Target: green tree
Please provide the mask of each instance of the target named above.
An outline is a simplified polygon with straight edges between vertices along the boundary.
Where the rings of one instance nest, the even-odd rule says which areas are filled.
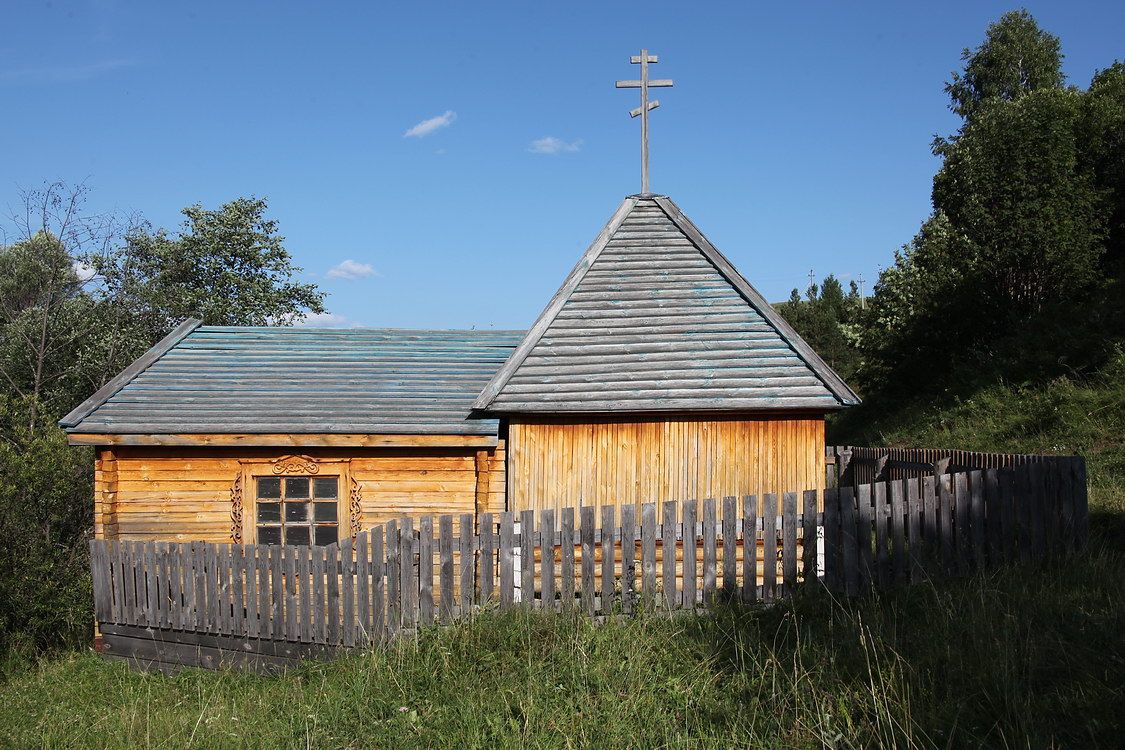
[[[1029,12],[1021,9],[1004,14],[998,21],[988,27],[985,41],[976,50],[964,49],[961,57],[965,64],[962,73],[954,73],[945,88],[952,101],[951,109],[965,119],[971,118],[981,103],[990,100],[1014,101],[1026,94],[1036,90],[1061,88],[1066,81],[1060,66],[1063,58],[1060,40],[1040,28]]]
[[[125,246],[114,252],[87,258],[103,282],[103,297],[129,312],[153,341],[185,317],[197,317],[212,325],[288,325],[309,313],[322,313],[324,294],[313,284],[294,279],[301,270],[293,264],[275,220],[266,217],[267,201],[257,198],[239,198],[210,211],[196,204],[182,210],[186,219],[178,233],[142,228],[127,234]]]

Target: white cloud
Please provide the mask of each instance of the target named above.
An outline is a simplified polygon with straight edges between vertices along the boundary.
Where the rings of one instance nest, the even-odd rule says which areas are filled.
[[[96,272],[93,267],[80,261],[76,260],[72,264],[73,270],[80,282],[84,283],[92,279],[96,276]]]
[[[438,130],[449,126],[455,121],[457,116],[455,112],[451,110],[447,110],[443,114],[423,120],[407,130],[402,137],[416,137],[420,138],[430,135]]]
[[[372,265],[355,261],[351,259],[346,259],[327,271],[326,278],[331,279],[342,279],[351,280],[365,278],[378,275],[376,271]]]
[[[561,139],[554,136],[547,136],[531,141],[528,151],[538,154],[555,155],[562,153],[571,153],[578,152],[581,148],[583,144],[582,140],[578,139],[569,143]]]
[[[354,328],[359,326],[344,315],[328,312],[323,313],[308,313],[300,320],[294,321],[293,325],[296,327],[315,328]]]

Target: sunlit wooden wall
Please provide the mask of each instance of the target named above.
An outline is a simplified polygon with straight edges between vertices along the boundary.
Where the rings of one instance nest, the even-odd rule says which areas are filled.
[[[824,488],[824,421],[822,416],[764,417],[744,416],[725,418],[687,415],[656,419],[593,420],[512,418],[508,434],[509,509],[579,506],[713,498]]]
[[[294,449],[134,447],[103,448],[98,451],[94,493],[95,537],[108,539],[231,542],[232,485],[243,469],[241,460],[271,458],[291,453],[329,460],[345,459],[348,478],[354,478],[360,487],[363,528],[401,517],[503,511],[505,507],[504,448],[502,440],[498,447],[486,450],[469,448],[363,449],[318,448]],[[253,524],[249,511],[251,503],[247,492],[244,528],[248,531]],[[344,498],[340,520],[345,526],[348,501]]]

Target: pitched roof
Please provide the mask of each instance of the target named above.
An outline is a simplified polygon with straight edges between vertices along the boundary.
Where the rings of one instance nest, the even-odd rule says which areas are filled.
[[[71,433],[148,434],[207,433],[320,433],[496,435],[498,420],[469,413],[473,399],[522,338],[523,331],[284,328],[280,327],[214,327],[188,321],[59,423]]]
[[[494,413],[545,412],[630,412],[684,410],[832,409],[860,402],[857,396],[831,368],[823,361],[667,197],[646,195],[627,198],[586,252],[511,357],[486,386],[473,406]]]

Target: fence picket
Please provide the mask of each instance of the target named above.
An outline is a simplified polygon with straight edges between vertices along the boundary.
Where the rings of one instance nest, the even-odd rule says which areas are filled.
[[[729,601],[733,599],[737,589],[737,498],[730,496],[724,496],[722,502],[722,570],[723,574],[722,587],[724,600]]]
[[[285,637],[289,640],[298,641],[300,633],[298,615],[297,565],[300,548],[287,546],[280,547],[282,552],[285,598]]]
[[[513,514],[509,512],[502,512],[500,518],[499,547],[499,599],[501,609],[508,609],[512,607],[514,600],[514,593]]]
[[[418,543],[419,557],[419,623],[424,626],[432,625],[434,621],[434,602],[433,589],[434,567],[434,545],[433,518],[428,516],[420,518],[418,523],[419,535]]]
[[[600,546],[602,558],[601,573],[601,603],[600,608],[603,615],[607,617],[611,615],[614,609],[615,591],[615,544],[614,540],[615,532],[615,505],[606,504],[601,507],[601,541]]]
[[[471,614],[474,594],[477,553],[474,549],[474,525],[473,514],[465,513],[460,516],[459,530],[460,534],[460,616],[465,617]]]
[[[356,537],[356,578],[357,588],[356,592],[357,620],[357,645],[365,645],[370,642],[373,632],[371,605],[371,571],[370,548],[370,531],[364,530],[358,533]],[[307,591],[308,573],[302,570],[301,578],[302,586]]]
[[[1027,469],[1029,490],[1028,497],[1029,512],[1031,521],[1031,544],[1032,556],[1034,560],[1042,560],[1046,555],[1046,532],[1045,527],[1046,505],[1043,464],[1037,462],[1028,465]]]
[[[841,530],[842,571],[845,591],[848,596],[858,595],[860,588],[859,557],[858,544],[856,502],[851,487],[845,486],[839,489],[840,520]]]
[[[387,571],[385,551],[385,527],[377,526],[369,530],[371,549],[371,628],[370,633],[373,640],[380,643],[386,638],[387,630],[387,614],[388,608],[384,581]]]
[[[906,498],[905,479],[896,479],[889,483],[889,505],[891,516],[890,520],[892,544],[891,558],[893,574],[893,581],[897,584],[903,584],[907,579],[907,565],[906,532],[908,508]]]
[[[1076,522],[1075,527],[1075,544],[1077,549],[1084,549],[1088,539],[1089,523],[1088,500],[1087,469],[1086,462],[1083,457],[1075,457],[1074,462],[1074,501]]]
[[[872,540],[874,521],[874,513],[873,496],[880,483],[872,485],[862,485],[857,494],[856,542],[858,546],[860,586],[865,589],[874,585],[878,580]]]
[[[875,534],[875,565],[874,578],[880,588],[886,588],[890,582],[891,574],[890,537],[889,533],[890,511],[888,504],[888,481],[875,483],[873,490],[873,518]]]
[[[521,510],[520,533],[520,548],[521,552],[520,579],[521,594],[520,603],[525,609],[533,608],[535,597],[534,583],[535,579],[535,533],[534,510],[530,509]]]
[[[442,515],[439,520],[440,599],[439,617],[442,622],[450,622],[454,615],[454,573],[453,550],[453,517],[449,515]]]
[[[824,568],[823,572],[825,585],[831,592],[843,591],[845,584],[841,569],[842,563],[841,559],[842,551],[839,488],[829,488],[823,492],[823,520]]]
[[[541,548],[541,598],[542,606],[547,612],[556,612],[555,581],[555,546],[554,541],[556,532],[555,513],[554,509],[549,508],[541,511],[540,516]]]
[[[284,639],[287,634],[285,630],[284,607],[283,547],[279,546],[270,546],[270,571],[271,611],[272,626],[271,637],[278,639]],[[213,571],[209,576],[209,589],[208,594],[209,602],[208,613],[213,613],[215,609],[215,603],[210,600],[214,593],[212,585],[215,577]],[[209,620],[210,624],[214,624],[213,620]],[[209,614],[209,618],[214,616]]]
[[[339,645],[341,637],[340,571],[341,564],[340,555],[340,548],[336,545],[329,545],[322,548],[326,558],[327,592],[327,632],[326,637],[328,645]]]
[[[401,552],[401,533],[396,520],[390,520],[385,526],[385,539],[386,549],[385,566],[386,588],[386,627],[384,632],[389,637],[395,635],[400,629],[402,622],[401,597],[400,593],[401,583],[401,566],[399,562],[399,556]]]
[[[763,581],[762,598],[767,601],[775,598],[776,592],[777,557],[777,534],[776,530],[777,514],[777,495],[773,493],[767,493],[764,497],[764,503],[762,524],[763,532]]]
[[[698,569],[697,560],[698,556],[697,535],[697,503],[694,499],[682,502],[682,521],[683,531],[682,536],[683,564],[682,587],[682,605],[693,610],[697,605],[699,600],[698,593]]]
[[[818,555],[817,508],[818,492],[814,490],[806,490],[803,494],[802,521],[802,546],[803,558],[802,563],[803,583],[810,584],[816,582],[818,578],[817,559]]]
[[[969,488],[969,474],[961,472],[954,476],[955,494],[955,531],[957,568],[959,573],[963,575],[968,573],[971,569],[970,556],[971,558],[972,541],[970,525],[971,505],[971,496]]]
[[[575,559],[574,536],[574,508],[569,507],[561,509],[561,541],[560,548],[561,558],[560,562],[561,586],[561,606],[564,611],[570,611],[574,608],[575,586]]]
[[[635,564],[636,542],[635,505],[629,503],[622,506],[621,512],[622,558],[621,569],[622,609],[624,613],[629,614],[633,611],[633,604],[636,593],[636,575]]]
[[[953,528],[953,520],[954,498],[951,475],[944,475],[938,478],[938,509],[941,539],[941,563],[943,573],[949,575],[955,572],[955,562]]]
[[[356,626],[355,599],[355,576],[354,541],[348,536],[339,545],[341,573],[341,616],[340,639],[343,646],[350,647],[356,644],[355,634]]]
[[[797,508],[797,492],[787,492],[783,494],[782,533],[782,564],[783,584],[782,593],[789,595],[795,590],[797,578],[797,529],[798,525]]]
[[[922,495],[923,513],[922,519],[924,546],[922,557],[926,575],[934,576],[940,568],[941,528],[939,513],[939,495],[938,478],[933,476],[921,477],[920,483]]]
[[[273,638],[272,602],[270,580],[270,548],[264,545],[255,545],[257,572],[257,585],[258,601],[257,614],[259,622],[259,636],[263,638]],[[197,602],[197,607],[195,616],[197,629],[202,629],[204,608],[198,606],[200,601],[199,597],[203,589],[203,581],[197,578],[196,582]],[[193,555],[195,564],[200,564],[202,559]]]
[[[418,621],[419,581],[414,555],[415,543],[413,521],[409,516],[401,519],[399,529],[399,586],[401,623],[404,628],[414,628]]]
[[[656,507],[654,503],[644,503],[641,510],[642,520],[641,534],[642,538],[642,593],[648,608],[656,605],[656,556],[655,552],[656,532]]]
[[[595,508],[591,506],[581,506],[580,511],[581,555],[581,599],[583,610],[591,616],[595,614],[595,552],[594,548],[595,532]]]
[[[703,600],[705,605],[712,603],[715,599],[717,586],[717,540],[716,528],[717,524],[716,501],[712,498],[708,498],[703,501]]]
[[[758,594],[757,581],[758,577],[757,568],[758,546],[757,542],[758,504],[757,495],[743,496],[743,530],[742,535],[743,557],[743,578],[742,601],[749,603],[756,602]]]
[[[973,568],[981,571],[986,566],[985,555],[985,530],[984,487],[984,475],[980,470],[969,473],[970,499],[970,516],[971,538],[973,553]]]
[[[661,586],[662,592],[661,603],[664,608],[669,609],[678,607],[676,578],[677,503],[668,501],[663,503],[662,509],[661,542]],[[684,543],[686,551],[686,540]]]
[[[495,529],[492,512],[481,513],[480,522],[481,546],[479,560],[480,584],[480,594],[482,603],[486,603],[493,599],[496,576],[495,566],[496,557]]]

